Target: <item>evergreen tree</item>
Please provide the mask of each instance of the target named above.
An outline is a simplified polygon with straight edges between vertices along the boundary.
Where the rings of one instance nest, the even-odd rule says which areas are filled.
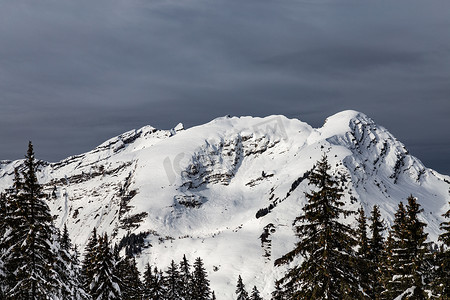
[[[71,239],[70,238],[66,224],[64,224],[63,229],[60,240],[60,244],[61,248],[67,251],[70,251],[72,247]]]
[[[369,240],[369,262],[368,279],[371,284],[371,288],[368,292],[368,294],[371,299],[380,299],[381,293],[383,291],[382,278],[382,267],[384,247],[384,239],[382,234],[385,229],[378,206],[374,205],[371,213],[370,220],[371,224],[370,225],[371,238]]]
[[[0,193],[0,299],[4,299],[5,298],[6,288],[6,270],[4,266],[3,257],[6,250],[1,242],[1,237],[5,236],[7,226],[6,225],[5,221],[7,213],[6,204],[6,195],[2,193]]]
[[[284,300],[283,294],[284,294],[282,289],[280,281],[276,281],[275,284],[275,289],[272,293],[272,300]]]
[[[140,274],[137,268],[136,262],[134,258],[124,257],[126,258],[121,259],[117,266],[119,270],[118,274],[121,281],[120,287],[122,294],[122,299],[127,300],[140,300],[142,297],[142,283],[140,280]]]
[[[151,266],[147,264],[144,274],[144,291],[143,293],[144,299],[161,300],[165,299],[165,295],[166,293],[164,284],[164,280],[162,272],[158,271],[157,267],[155,267],[153,273]]]
[[[435,295],[437,295],[438,299],[446,300],[450,300],[450,221],[440,223],[440,228],[443,232],[439,235],[439,239],[443,244],[439,251],[436,255],[436,266],[437,264],[436,273],[436,277],[433,283],[433,291]],[[450,219],[450,209],[442,216],[447,219]]]
[[[369,243],[367,235],[367,219],[363,207],[358,208],[358,219],[357,217],[358,227],[356,233],[357,238],[358,242],[358,249],[357,254],[361,257],[367,258],[369,253]]]
[[[166,299],[167,292],[166,281],[163,272],[158,270],[156,266],[154,269],[154,282],[152,288],[152,290],[153,300]]]
[[[250,300],[262,300],[262,299],[258,290],[256,286],[254,286],[252,292],[251,297],[250,295]]]
[[[78,284],[73,267],[74,263],[73,258],[71,252],[71,243],[70,239],[66,225],[65,224],[64,229],[62,235],[58,232],[55,245],[56,243],[58,251],[58,256],[55,257],[55,262],[54,267],[59,276],[60,280],[58,284],[59,288],[58,293],[59,298],[64,299],[74,299],[75,291],[81,288]]]
[[[370,291],[372,288],[372,283],[369,279],[369,270],[370,266],[369,257],[369,243],[367,235],[367,219],[363,207],[358,208],[358,219],[357,217],[358,227],[356,233],[358,244],[358,248],[357,252],[358,260],[357,267],[358,265],[359,276],[358,280],[365,294],[369,296]]]
[[[188,260],[187,261],[186,255],[183,255],[183,259],[180,263],[180,269],[181,291],[181,296],[186,300],[191,300],[192,298],[192,288],[193,284],[192,279],[192,275],[190,269],[191,267]]]
[[[406,210],[402,201],[400,202],[397,210],[394,216],[394,222],[388,238],[386,247],[387,251],[385,275],[385,289],[382,294],[384,299],[393,299],[403,293],[409,286],[399,279],[407,273],[403,271],[403,266],[409,263],[405,247],[406,235]]]
[[[85,247],[84,258],[82,263],[81,274],[81,281],[83,285],[84,290],[92,295],[91,286],[93,282],[94,273],[94,269],[96,265],[96,258],[98,250],[98,239],[97,234],[95,226],[91,234]]]
[[[152,269],[149,263],[147,263],[143,275],[143,297],[146,299],[152,299],[152,295],[151,290],[154,279],[154,276],[152,272]]]
[[[389,263],[391,267],[390,273],[391,277],[386,284],[387,289],[384,296],[385,299],[394,298],[400,296],[404,299],[418,299],[416,300],[428,299],[425,292],[426,286],[424,280],[427,270],[425,261],[429,254],[426,241],[427,235],[424,231],[425,224],[418,219],[418,215],[422,211],[414,196],[409,196],[407,209],[404,208],[403,203],[400,203],[397,211],[395,217],[392,234],[393,244],[388,257]]]
[[[382,285],[382,290],[379,297],[384,300],[391,300],[395,298],[394,296],[395,292],[392,288],[391,281],[393,277],[394,263],[393,259],[394,255],[393,251],[395,248],[395,243],[393,235],[393,229],[388,231],[388,235],[384,245],[382,260],[382,264],[380,265],[380,269],[382,273],[381,279]]]
[[[212,293],[211,300],[216,300],[215,292],[213,291]]]
[[[211,295],[210,284],[202,259],[199,256],[194,263],[194,269],[192,283],[192,300],[209,300]]]
[[[428,299],[426,290],[429,290],[429,283],[426,279],[431,267],[428,265],[428,261],[431,255],[429,248],[429,243],[426,242],[428,234],[423,231],[427,224],[419,220],[419,215],[423,210],[417,202],[417,199],[411,195],[407,198],[408,203],[407,208],[407,235],[409,238],[407,241],[407,247],[409,255],[411,258],[411,267],[410,274],[412,275],[414,291],[410,299]]]
[[[59,288],[58,284],[62,281],[54,267],[55,258],[59,254],[54,251],[53,238],[56,232],[49,208],[45,202],[41,186],[38,182],[36,174],[37,167],[32,143],[30,141],[24,164],[24,172],[15,171],[13,191],[10,196],[8,216],[5,220],[9,229],[2,240],[2,244],[10,246],[3,258],[9,277],[6,281],[9,285],[8,297],[22,299],[43,299],[56,295]]]
[[[79,300],[88,299],[89,297],[83,286],[80,270],[81,269],[77,247],[72,245],[68,230],[66,224],[64,224],[63,231],[57,238],[58,244],[57,249],[59,249],[55,264],[55,268],[60,277],[59,290],[59,295],[61,299],[72,299]]]
[[[90,288],[91,295],[94,299],[101,300],[112,300],[121,299],[121,293],[120,289],[121,283],[115,274],[115,263],[114,256],[107,234],[99,238],[96,250],[95,262],[93,270],[93,279]]]
[[[236,291],[235,292],[237,296],[237,300],[250,300],[248,294],[248,293],[245,288],[245,286],[242,280],[241,275],[239,275],[236,287]]]
[[[440,234],[439,239],[439,240],[443,242],[445,246],[450,247],[450,221],[445,221],[447,222],[442,222],[440,225],[440,229],[444,232]],[[450,219],[450,208],[447,212],[442,215],[444,218],[449,219]],[[450,206],[450,201],[449,204]]]
[[[4,235],[6,232],[7,225],[5,222],[5,221],[7,214],[7,199],[5,194],[4,193],[0,193],[0,237],[4,236]],[[0,247],[0,251],[2,250]],[[0,246],[2,246],[1,243]],[[1,251],[0,254],[1,256]]]
[[[14,179],[12,188],[8,192],[7,196],[4,196],[6,201],[4,209],[4,219],[2,220],[3,232],[0,236],[0,253],[3,266],[3,278],[2,283],[5,293],[4,298],[10,290],[16,286],[18,280],[17,280],[15,272],[19,266],[18,262],[21,258],[19,245],[24,242],[28,228],[21,200],[22,196],[22,190],[23,182],[18,168],[14,168]],[[21,295],[26,299],[29,294],[24,290]],[[15,297],[20,297],[17,293]]]
[[[340,222],[340,217],[346,217],[355,213],[343,208],[344,204],[342,190],[336,180],[328,173],[330,169],[326,156],[323,156],[309,176],[309,182],[318,188],[306,195],[308,202],[303,209],[304,214],[296,218],[294,222],[296,235],[299,240],[293,250],[275,261],[275,265],[286,264],[293,261],[299,254],[305,258],[300,266],[293,266],[279,282],[283,284],[282,293],[286,299],[358,299],[362,297],[358,283],[358,277],[356,265],[356,255],[353,249],[356,243],[354,230],[349,226]]]
[[[72,272],[74,280],[75,286],[79,288],[74,289],[73,295],[72,299],[77,300],[86,300],[90,299],[89,295],[85,289],[84,288],[81,272],[81,263],[79,259],[79,253],[76,244],[73,248],[72,261]]]
[[[166,272],[166,278],[165,283],[167,291],[166,294],[167,300],[177,300],[181,299],[182,288],[179,270],[178,271],[178,266],[172,259],[171,263]]]

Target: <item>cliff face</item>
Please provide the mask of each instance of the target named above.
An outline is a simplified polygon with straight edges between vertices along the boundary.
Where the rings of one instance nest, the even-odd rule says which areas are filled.
[[[292,249],[295,239],[292,229],[292,221],[300,213],[305,201],[304,192],[309,190],[307,176],[316,161],[325,153],[328,157],[334,174],[343,180],[346,204],[355,210],[362,205],[368,215],[373,205],[378,204],[387,223],[391,220],[398,204],[411,194],[417,197],[424,210],[422,216],[428,225],[429,239],[436,240],[442,213],[448,209],[450,178],[427,168],[385,129],[363,114],[355,111],[344,111],[328,118],[322,128],[316,129],[301,121],[280,116],[271,116],[264,118],[240,117],[223,117],[203,125],[185,130],[181,124],[171,130],[158,130],[150,126],[128,132],[107,141],[88,153],[70,157],[57,163],[40,162],[39,182],[43,184],[57,226],[67,224],[74,242],[83,247],[94,226],[100,232],[108,232],[118,242],[129,233],[139,234],[146,239],[138,261],[141,266],[148,262],[164,267],[173,259],[180,260],[185,253],[192,262],[198,256],[202,257],[209,272],[212,286],[219,299],[231,299],[237,277],[240,273],[248,286],[256,285],[266,297],[271,291],[274,279],[282,270],[273,268],[273,260]],[[22,161],[7,162],[0,163],[0,191],[11,186],[14,167],[21,167]],[[355,222],[352,218],[344,222]]]

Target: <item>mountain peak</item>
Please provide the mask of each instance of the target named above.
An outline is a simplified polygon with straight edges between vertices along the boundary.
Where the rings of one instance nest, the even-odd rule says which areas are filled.
[[[330,137],[336,135],[341,135],[353,130],[352,129],[354,123],[361,123],[367,125],[371,124],[372,126],[376,123],[363,113],[353,110],[347,110],[335,114],[331,116],[326,119],[323,126],[318,129],[324,137],[325,136]]]
[[[83,248],[94,226],[99,233],[107,232],[117,243],[129,233],[142,234],[148,247],[137,258],[140,268],[149,263],[164,269],[172,259],[180,259],[185,253],[189,260],[199,256],[205,257],[205,266],[211,272],[211,284],[217,292],[218,298],[232,299],[234,279],[241,273],[249,285],[268,287],[263,292],[265,297],[269,297],[277,271],[272,262],[288,251],[296,241],[291,225],[306,202],[305,193],[309,191],[308,174],[323,153],[327,153],[333,174],[342,180],[345,204],[354,211],[362,205],[368,214],[373,205],[379,205],[384,219],[390,221],[399,202],[406,199],[411,193],[416,196],[424,209],[423,218],[429,225],[427,229],[432,240],[437,238],[442,215],[450,198],[448,193],[450,178],[436,175],[407,152],[403,145],[385,129],[361,112],[347,110],[329,117],[321,128],[315,129],[299,120],[277,115],[264,117],[222,117],[205,124],[182,130],[181,124],[170,130],[160,130],[147,126],[118,135],[87,153],[68,158],[58,163],[41,165],[38,177],[58,226],[68,225],[73,242]],[[0,162],[0,192],[11,185],[15,167],[21,162]],[[265,276],[253,277],[258,273],[264,272]],[[223,264],[223,256],[227,256],[227,263]]]
[[[365,119],[369,118],[364,113],[354,110],[344,110],[328,117],[327,119],[336,119],[345,120],[358,119],[360,118]]]

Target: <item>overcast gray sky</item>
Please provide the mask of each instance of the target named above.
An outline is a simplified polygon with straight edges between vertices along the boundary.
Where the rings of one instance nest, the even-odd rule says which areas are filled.
[[[348,0],[273,1],[255,0],[164,1],[152,0],[28,0],[0,0],[0,159],[23,158],[28,140],[33,140],[38,158],[54,161],[90,150],[112,136],[146,125],[168,130],[181,121],[188,127],[207,122],[216,117],[228,114],[262,116],[277,114],[298,118],[316,127],[321,126],[327,116],[346,109],[360,110],[390,130],[410,151],[428,166],[444,174],[450,174],[450,1],[382,0],[378,1]]]

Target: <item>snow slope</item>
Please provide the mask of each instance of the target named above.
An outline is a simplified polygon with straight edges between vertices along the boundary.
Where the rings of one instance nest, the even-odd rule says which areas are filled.
[[[218,299],[232,299],[237,278],[240,273],[249,291],[255,284],[265,297],[269,296],[275,279],[284,269],[273,267],[273,261],[294,247],[295,238],[292,229],[292,221],[300,212],[305,201],[304,192],[311,189],[306,178],[308,172],[323,153],[327,153],[334,174],[346,181],[344,189],[347,205],[355,210],[362,204],[368,214],[372,206],[378,204],[387,222],[391,221],[399,201],[404,201],[411,194],[417,197],[424,210],[422,217],[428,224],[427,231],[431,240],[436,240],[442,213],[448,209],[450,178],[427,168],[384,128],[376,124],[364,114],[354,111],[344,111],[328,118],[322,128],[314,128],[301,121],[280,116],[271,116],[264,118],[242,117],[222,117],[200,126],[186,129],[180,124],[171,130],[158,130],[150,126],[128,132],[107,141],[88,153],[70,157],[57,163],[41,162],[39,180],[44,185],[57,226],[67,224],[74,242],[83,247],[94,226],[100,232],[108,232],[117,242],[128,232],[148,232],[146,242],[152,245],[138,256],[140,267],[149,262],[165,268],[173,258],[178,262],[185,253],[191,262],[200,255],[203,259]],[[11,186],[14,167],[21,167],[22,161],[0,161],[0,191]]]

